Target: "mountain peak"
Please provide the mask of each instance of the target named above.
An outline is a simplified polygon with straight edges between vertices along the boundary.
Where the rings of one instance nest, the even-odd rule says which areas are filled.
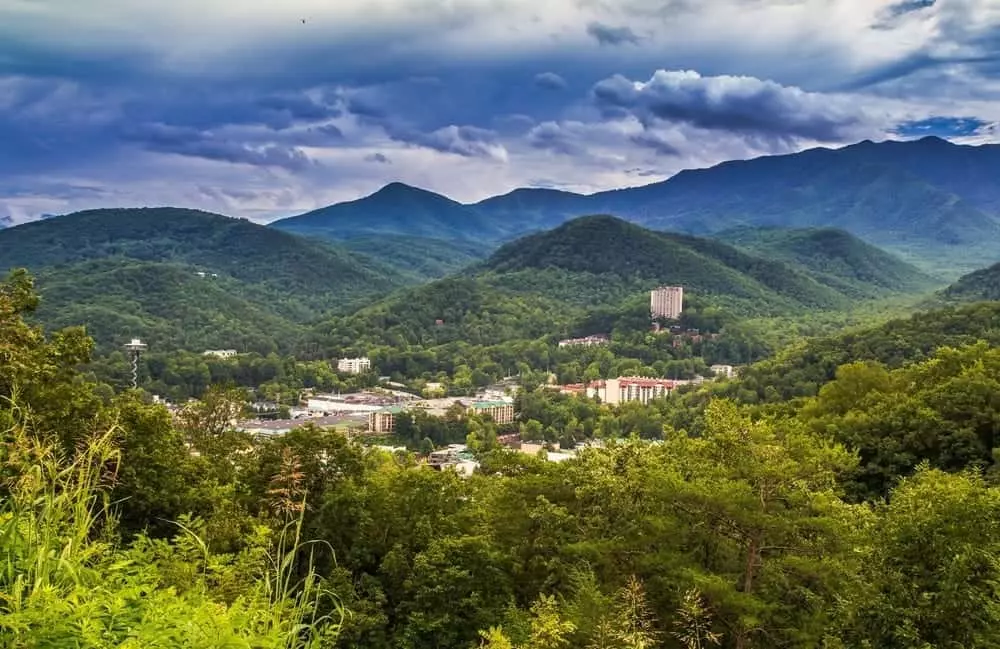
[[[450,198],[429,190],[411,185],[398,181],[394,181],[387,184],[372,194],[357,200],[362,201],[370,199],[396,199],[413,197],[439,199],[447,200],[453,202]]]

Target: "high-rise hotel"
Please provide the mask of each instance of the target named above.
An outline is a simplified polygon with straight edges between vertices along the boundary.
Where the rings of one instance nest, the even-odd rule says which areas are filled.
[[[683,287],[677,286],[662,286],[651,291],[650,303],[651,319],[678,319],[683,309]]]

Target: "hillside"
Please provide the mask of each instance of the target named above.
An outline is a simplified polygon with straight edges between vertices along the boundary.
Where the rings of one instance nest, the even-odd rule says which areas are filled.
[[[737,386],[740,396],[752,395],[751,400],[775,401],[816,394],[821,386],[834,379],[838,366],[857,361],[876,361],[892,368],[926,360],[940,347],[959,347],[983,340],[992,345],[1000,344],[1000,302],[989,302],[968,305],[954,306],[915,314],[907,318],[895,319],[881,325],[863,328],[837,335],[807,340],[787,350],[776,358],[767,360],[748,368]]]
[[[722,243],[683,235],[653,232],[610,216],[591,216],[573,220],[551,231],[529,236],[501,247],[485,264],[485,269],[500,275],[551,270],[612,276],[620,280],[638,280],[650,289],[658,283],[680,284],[695,292],[761,302],[770,307],[806,306],[816,308],[835,308],[844,304],[844,296],[820,284],[811,278],[782,264],[751,256]]]
[[[684,171],[662,182],[582,196],[544,189],[518,191],[479,203],[476,209],[497,221],[530,229],[542,224],[552,227],[572,216],[607,212],[650,228],[705,235],[740,227],[838,228],[892,251],[925,270],[941,271],[955,278],[962,272],[1000,259],[1000,191],[991,179],[997,167],[998,147],[956,146],[935,138],[906,142],[863,143],[834,150],[821,148],[791,154],[728,162],[706,169]]]
[[[475,241],[436,239],[398,235],[384,234],[353,238],[340,242],[341,247],[365,256],[399,276],[414,284],[443,277],[485,259],[493,249],[492,245]]]
[[[680,284],[686,287],[685,304],[696,312],[705,310],[733,317],[775,316],[848,308],[857,302],[856,298],[816,280],[807,269],[796,269],[785,263],[754,256],[718,241],[683,235],[653,232],[614,217],[592,216],[575,219],[547,232],[530,235],[502,246],[488,259],[455,276],[399,292],[352,315],[326,322],[319,332],[335,345],[435,346],[449,344],[493,345],[509,341],[592,333],[598,325],[606,330],[622,324],[632,331],[643,331],[649,326],[647,291],[661,284]]]
[[[842,230],[827,228],[788,229],[783,228],[739,228],[714,235],[719,239],[759,256],[784,262],[808,273],[818,281],[845,294],[864,299],[875,298],[893,293],[915,293],[930,290],[938,281],[897,257]]]
[[[279,220],[270,224],[271,228],[330,239],[339,240],[363,236],[390,234],[432,238],[461,239],[497,239],[505,233],[502,229],[474,209],[435,193],[396,182],[387,185],[373,194],[357,200],[333,205],[304,214]]]
[[[940,296],[945,300],[951,302],[968,302],[1000,300],[1000,263],[986,268],[978,270],[964,276],[941,292]]]
[[[187,341],[195,348],[226,340],[220,332],[241,330],[240,340],[268,340],[256,349],[288,348],[292,343],[286,334],[295,324],[317,319],[322,314],[347,311],[356,303],[389,292],[403,281],[364,256],[241,220],[198,211],[168,208],[97,210],[61,216],[0,231],[0,271],[24,266],[37,275],[43,303],[40,315],[46,323],[69,323],[66,314],[86,313],[92,336],[105,343],[125,332],[147,338],[157,331],[165,342]],[[154,318],[162,318],[162,324],[152,325]]]
[[[296,348],[307,334],[306,328],[269,308],[269,296],[231,278],[204,279],[192,273],[189,265],[110,258],[75,263],[56,269],[43,270],[36,279],[42,298],[36,317],[51,329],[84,324],[102,352],[114,349],[133,337],[140,337],[155,350],[186,349],[196,351],[225,348],[265,353]]]

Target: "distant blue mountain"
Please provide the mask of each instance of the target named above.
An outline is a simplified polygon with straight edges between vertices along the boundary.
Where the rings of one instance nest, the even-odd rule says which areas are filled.
[[[370,196],[276,222],[273,227],[337,239],[384,233],[448,239],[473,239],[497,244],[527,233],[551,228],[575,217],[593,214],[612,214],[649,228],[708,236],[723,231],[746,227],[837,228],[895,252],[927,269],[954,274],[1000,260],[1000,186],[993,180],[1000,168],[1000,145],[962,146],[931,136],[919,140],[875,143],[867,141],[839,149],[817,148],[794,154],[728,162],[706,169],[684,171],[663,182],[585,195],[551,189],[523,188],[467,206],[427,191],[395,183]]]

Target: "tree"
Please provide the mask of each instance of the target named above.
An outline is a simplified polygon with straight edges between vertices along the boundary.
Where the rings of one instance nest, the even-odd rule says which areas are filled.
[[[541,595],[531,607],[532,614],[530,636],[524,649],[564,649],[570,647],[570,636],[576,628],[574,624],[561,618],[559,607],[554,597],[550,595]]]
[[[837,497],[837,476],[852,466],[852,457],[842,447],[810,434],[792,420],[779,423],[751,420],[731,402],[715,401],[707,407],[705,437],[696,439],[674,434],[660,450],[675,469],[666,488],[675,494],[671,505],[685,531],[684,545],[705,557],[692,584],[702,590],[738,649],[788,642],[815,643],[825,635],[835,600],[851,585],[853,525],[864,512],[843,504]]]
[[[880,505],[862,561],[866,596],[855,601],[850,617],[855,623],[844,636],[849,646],[897,649],[916,647],[994,647],[998,645],[997,630],[1000,626],[1000,603],[995,592],[1000,579],[1000,491],[987,486],[975,472],[949,474],[923,466],[914,476],[904,479],[893,492],[888,504]]]

